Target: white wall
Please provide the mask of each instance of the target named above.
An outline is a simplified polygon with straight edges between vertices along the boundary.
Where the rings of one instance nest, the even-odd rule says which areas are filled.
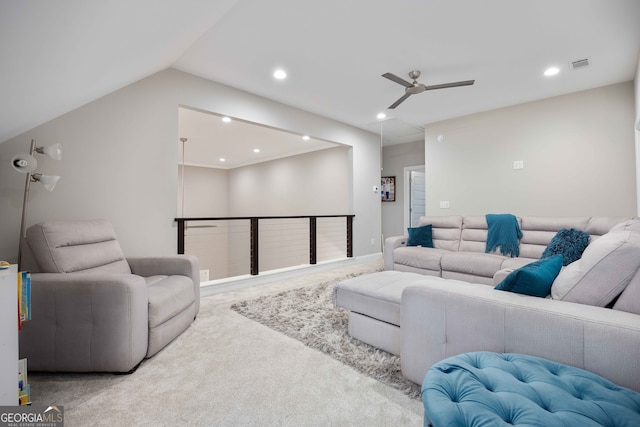
[[[426,183],[429,190],[426,195],[426,209],[431,215],[442,214],[480,215],[488,213],[513,213],[521,215],[596,215],[633,216],[636,212],[636,186],[633,124],[634,118],[634,91],[632,81],[472,115],[432,124],[426,126]],[[513,170],[514,160],[524,160],[524,170]],[[439,209],[439,201],[450,201],[450,209]],[[441,143],[435,139],[442,134],[446,139]]]
[[[637,211],[636,215],[640,216],[640,51],[636,68],[634,83],[635,91],[635,139],[636,161],[636,176],[637,198]]]
[[[231,216],[274,215],[321,215],[346,214],[349,210],[349,193],[347,189],[351,167],[348,155],[349,147],[338,147],[234,169],[229,171],[229,203]]]
[[[203,167],[191,166],[187,165],[185,168],[184,181],[185,181],[184,190],[185,196],[182,200],[182,176],[181,174],[182,166],[178,164],[178,207],[177,214],[181,217],[225,217],[229,216],[228,195],[229,191],[228,174],[227,170]],[[184,213],[182,210],[182,205],[184,201]]]
[[[424,160],[425,146],[424,141],[417,141],[415,142],[393,145],[383,147],[383,176],[396,176],[396,201],[381,203],[382,207],[382,233],[385,238],[394,236],[403,235],[407,233],[404,227],[404,168],[408,166],[415,166],[424,165]]]
[[[129,255],[176,253],[176,229],[174,219],[177,215],[178,163],[178,106],[182,105],[225,114],[246,120],[352,146],[353,177],[347,182],[351,212],[356,215],[354,222],[354,252],[356,256],[379,252],[380,228],[379,198],[370,189],[379,182],[379,137],[375,134],[172,69],[168,69],[146,78],[0,144],[0,205],[2,213],[0,227],[0,259],[16,259],[24,176],[10,169],[9,162],[14,153],[26,151],[31,137],[43,145],[58,142],[64,143],[64,160],[60,162],[50,161],[41,156],[38,171],[63,175],[54,193],[45,193],[39,185],[33,185],[29,224],[48,219],[70,219],[107,218],[113,223],[124,251]],[[368,243],[372,237],[377,244]]]

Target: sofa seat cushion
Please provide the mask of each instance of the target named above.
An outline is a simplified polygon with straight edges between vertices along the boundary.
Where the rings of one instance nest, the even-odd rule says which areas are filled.
[[[443,255],[454,253],[445,249],[417,247],[400,247],[394,250],[394,263],[424,269],[437,271],[441,271],[441,259]]]
[[[511,269],[515,270],[533,262],[539,261],[538,259],[532,258],[518,257],[513,258],[508,258],[504,259],[500,269]]]
[[[520,354],[500,354],[488,352],[472,352],[450,357],[432,366],[426,375],[422,387],[422,397],[425,410],[425,426],[430,422],[435,426],[453,425],[464,426],[489,425],[494,426],[515,425],[564,426],[623,426],[640,425],[640,393],[619,386],[591,372],[538,357]]]
[[[335,306],[344,308],[360,314],[398,326],[400,325],[400,303],[403,290],[408,286],[413,285],[425,280],[425,276],[416,273],[393,271],[384,271],[363,275],[341,281],[335,285],[333,296]]]
[[[442,271],[448,271],[492,278],[494,274],[502,268],[505,257],[498,255],[484,253],[468,252],[457,252],[444,254],[441,261]]]
[[[164,323],[182,312],[195,302],[193,283],[189,277],[178,275],[169,276],[159,275],[145,278],[147,286],[147,292],[149,307],[149,328],[153,328]]]

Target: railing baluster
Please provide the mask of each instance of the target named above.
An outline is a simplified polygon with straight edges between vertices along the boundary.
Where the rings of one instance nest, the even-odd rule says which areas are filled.
[[[250,239],[251,239],[250,248],[250,253],[251,275],[259,275],[259,252],[258,248],[259,240],[259,218],[255,217],[251,218]]]
[[[310,264],[315,265],[317,262],[317,217],[313,216],[314,217],[309,217],[309,229],[310,235],[309,233],[310,247]]]
[[[348,259],[353,257],[353,215],[350,215],[346,217],[347,239],[347,246],[346,250]]]
[[[179,254],[184,254],[185,248],[185,222],[187,222],[183,219],[177,219],[178,224],[178,228],[177,233],[178,231],[177,252]]]

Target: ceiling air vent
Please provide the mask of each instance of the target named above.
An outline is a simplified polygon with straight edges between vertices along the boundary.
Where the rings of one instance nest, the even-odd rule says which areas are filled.
[[[577,60],[571,62],[571,69],[574,70],[578,70],[583,69],[589,67],[590,63],[589,57],[584,59]]]

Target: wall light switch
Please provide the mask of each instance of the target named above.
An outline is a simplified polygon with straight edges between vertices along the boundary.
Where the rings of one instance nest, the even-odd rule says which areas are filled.
[[[522,169],[524,168],[524,164],[523,160],[517,160],[513,162],[513,169],[515,170]]]
[[[449,201],[440,201],[440,208],[443,209],[448,209],[449,207]]]
[[[379,191],[379,187],[377,186],[373,186],[373,192],[376,193]]]

